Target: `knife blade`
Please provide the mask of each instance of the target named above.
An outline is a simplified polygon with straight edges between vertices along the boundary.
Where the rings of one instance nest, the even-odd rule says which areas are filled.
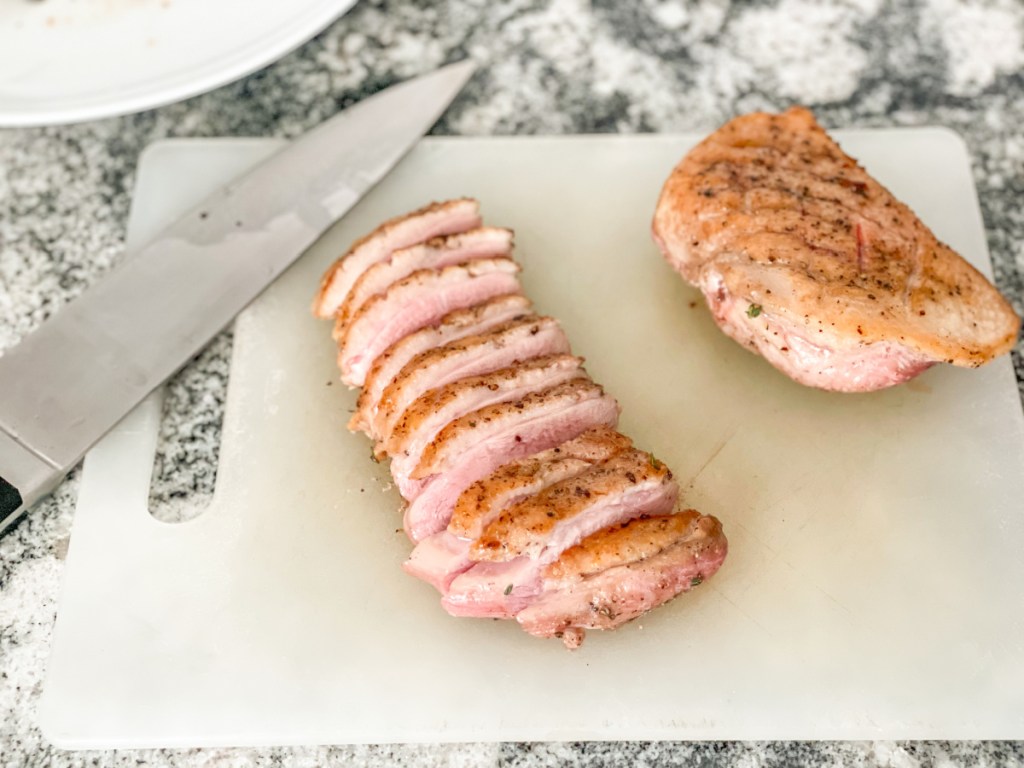
[[[332,117],[200,203],[135,253],[128,254],[111,272],[0,358],[0,532],[57,485],[89,448],[156,387],[178,370],[374,185],[384,177],[436,121],[472,75],[474,64],[463,61],[385,89]]]

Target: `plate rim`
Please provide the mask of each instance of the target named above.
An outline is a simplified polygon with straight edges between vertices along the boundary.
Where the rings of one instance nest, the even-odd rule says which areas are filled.
[[[7,109],[0,100],[0,127],[38,127],[70,124],[134,114],[197,96],[237,80],[277,61],[321,32],[351,9],[359,0],[315,0],[294,22],[260,38],[251,38],[202,65],[184,65],[160,74],[150,80],[158,80],[152,88],[134,87],[128,95],[119,97],[112,88],[99,88],[71,98],[65,96],[50,98],[35,108],[20,106]]]

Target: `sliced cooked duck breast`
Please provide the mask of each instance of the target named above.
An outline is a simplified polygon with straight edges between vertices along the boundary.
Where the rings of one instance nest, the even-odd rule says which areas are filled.
[[[578,646],[588,628],[611,628],[677,595],[716,571],[726,551],[718,522],[691,512],[673,514],[680,490],[668,469],[617,431],[619,404],[588,376],[556,319],[535,314],[519,287],[510,231],[481,226],[475,202],[462,200],[431,206],[387,223],[359,243],[324,276],[315,310],[334,317],[343,381],[363,387],[348,428],[365,432],[374,442],[374,456],[390,460],[390,473],[405,502],[403,525],[415,548],[402,568],[438,589],[444,609],[456,616],[517,618],[527,632],[543,637],[559,636],[568,647]]]
[[[579,472],[563,468],[586,468],[605,461],[632,447],[632,440],[610,427],[598,426],[583,432],[578,436],[555,447],[500,467],[490,475],[476,482],[461,495],[453,512],[449,528],[454,535],[474,540],[483,535],[484,527],[508,506]]]
[[[367,301],[354,315],[339,339],[339,363],[343,381],[351,386],[362,386],[367,372],[376,358],[395,342],[421,328],[435,324],[446,314],[454,310],[469,307],[495,297],[517,292],[520,287],[516,276],[520,267],[509,258],[489,258],[476,260],[436,270],[428,269],[420,270],[390,286],[386,292]]]
[[[678,487],[668,469],[644,452],[631,449],[506,509],[485,527],[483,535],[470,546],[470,557],[480,562],[455,578],[441,603],[453,615],[509,618],[530,603],[541,589],[540,577],[543,567],[556,559],[567,549],[600,530],[638,517],[669,514],[678,499]]]
[[[591,466],[631,447],[631,440],[607,427],[596,427],[559,446],[502,466],[486,477],[473,484],[460,495],[447,528],[421,541],[403,566],[406,571],[430,583],[442,593],[446,593],[453,578],[475,564],[469,553],[473,541],[481,535],[485,526],[507,507],[532,496],[559,482],[578,475]]]
[[[518,294],[505,294],[473,306],[448,313],[435,325],[421,329],[397,341],[377,357],[367,374],[356,405],[356,411],[348,425],[349,430],[366,432],[369,436],[374,437],[371,426],[375,418],[379,400],[385,388],[408,362],[418,355],[428,350],[468,336],[480,334],[511,320],[529,314],[531,304],[527,298]]]
[[[368,235],[355,242],[346,254],[328,268],[321,279],[320,287],[313,303],[313,313],[320,318],[332,318],[337,313],[353,284],[368,267],[390,256],[393,251],[423,242],[435,237],[466,231],[480,226],[479,204],[473,199],[459,199],[428,205],[418,210],[385,222]]]
[[[669,490],[665,496],[670,510],[679,491],[672,481],[672,472],[649,453],[635,449],[627,449],[575,477],[548,488],[544,492],[508,508],[486,525],[481,535],[473,544],[470,552],[476,560],[507,561],[523,555],[538,559],[542,551],[562,551],[567,548],[566,541],[576,542],[618,520],[605,521],[603,514],[616,515],[618,507],[628,506],[636,499],[643,497],[651,490],[664,486]]]
[[[407,363],[384,390],[377,405],[377,412],[372,427],[372,435],[383,444],[389,440],[392,431],[410,405],[419,397],[431,390],[463,378],[484,374],[536,357],[570,353],[569,342],[557,321],[549,317],[526,316],[517,318],[476,336],[465,337],[423,352]]]
[[[544,570],[540,595],[516,614],[516,620],[528,633],[542,637],[560,637],[569,649],[579,647],[587,629],[613,629],[694,588],[716,573],[727,555],[727,543],[718,520],[690,510],[679,514],[636,519],[594,534],[566,552]]]
[[[383,293],[394,283],[421,269],[437,269],[470,261],[476,258],[509,256],[512,250],[513,234],[510,230],[490,227],[480,227],[457,234],[434,238],[428,241],[394,251],[389,257],[372,265],[363,272],[354,283],[336,315],[335,327],[344,330],[355,313],[372,297]]]
[[[424,485],[407,507],[404,520],[406,532],[415,543],[447,527],[455,504],[460,494],[472,483],[488,475],[503,464],[558,445],[595,426],[613,426],[618,420],[618,405],[601,387],[587,380],[575,379],[539,393],[533,393],[514,403],[500,403],[480,410],[478,418],[464,417],[448,425],[425,452],[414,474],[414,479],[423,479]]]
[[[571,355],[561,354],[528,359],[505,368],[481,375],[463,378],[431,390],[417,398],[403,413],[396,423],[382,449],[382,453],[390,456],[395,472],[410,474],[418,462],[423,450],[448,423],[486,406],[520,398],[531,392],[544,389],[574,378],[584,378],[588,375],[581,367],[582,359]]]

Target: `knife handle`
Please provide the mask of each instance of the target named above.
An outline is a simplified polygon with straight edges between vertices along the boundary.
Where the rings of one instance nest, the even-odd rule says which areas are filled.
[[[0,428],[0,534],[10,527],[29,507],[52,490],[66,474],[66,470],[56,467],[21,444]]]

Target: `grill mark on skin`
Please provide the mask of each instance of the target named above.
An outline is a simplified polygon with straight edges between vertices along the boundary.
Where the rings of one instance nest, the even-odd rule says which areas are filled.
[[[859,276],[863,276],[865,263],[864,262],[864,247],[865,245],[862,226],[858,221],[855,226],[855,233],[857,245],[857,270]]]
[[[870,215],[868,211],[850,207],[837,199],[821,197],[807,193],[802,190],[798,192],[784,187],[756,187],[745,191],[771,191],[789,195],[800,208],[799,214],[803,224],[808,224],[806,218],[818,211],[821,216],[808,225],[813,226],[826,222],[836,228],[838,223],[847,221],[838,215],[830,217],[818,207],[808,208],[807,203],[820,203],[825,206],[833,205],[847,212],[850,220],[863,220],[877,227],[879,231],[903,244],[916,243],[917,238],[911,237]],[[701,223],[734,217],[735,210],[702,212],[698,217]],[[755,217],[761,215],[774,215],[785,213],[788,209],[762,207],[744,212],[748,216]],[[900,211],[900,223],[905,223],[907,215],[913,216],[911,211]]]
[[[903,295],[903,303],[907,308],[911,307],[911,296],[919,286],[921,278],[922,262],[919,243],[915,243],[912,253],[912,269],[907,279],[905,289]]]

